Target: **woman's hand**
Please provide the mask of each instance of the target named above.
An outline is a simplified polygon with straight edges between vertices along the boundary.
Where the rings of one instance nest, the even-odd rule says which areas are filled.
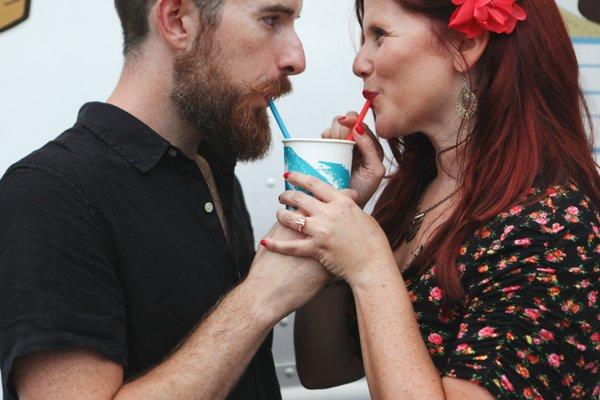
[[[384,155],[383,149],[379,141],[367,125],[363,123],[358,131],[352,131],[357,121],[358,114],[354,112],[350,112],[344,116],[339,116],[334,119],[330,128],[323,132],[322,138],[329,139],[340,139],[345,140],[350,132],[352,132],[357,145],[354,151],[353,163],[351,181],[351,188],[357,191],[358,195],[357,203],[362,209],[378,189],[385,174],[385,169],[382,162]]]
[[[261,244],[269,250],[278,253],[316,259],[332,274],[344,279],[351,285],[368,281],[370,277],[395,264],[394,258],[386,236],[376,221],[362,210],[357,205],[350,197],[315,178],[297,173],[291,173],[285,178],[291,183],[307,190],[316,196],[312,197],[299,191],[286,191],[280,197],[280,203],[298,208],[298,212],[279,210],[277,216],[279,222],[283,225],[302,232],[307,238],[288,240],[281,240],[273,237],[264,239]],[[305,225],[300,229],[297,218],[305,218]]]

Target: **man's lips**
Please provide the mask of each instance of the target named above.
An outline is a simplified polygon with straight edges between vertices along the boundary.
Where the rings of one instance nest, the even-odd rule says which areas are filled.
[[[374,100],[378,95],[378,93],[369,91],[368,90],[364,90],[363,93],[363,95],[367,100],[374,101]]]

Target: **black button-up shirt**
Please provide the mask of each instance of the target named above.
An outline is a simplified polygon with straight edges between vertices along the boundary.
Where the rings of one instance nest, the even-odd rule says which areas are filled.
[[[211,166],[228,225],[230,240],[226,239],[207,184],[197,164],[143,123],[119,108],[103,103],[91,103],[83,106],[76,124],[53,141],[9,168],[0,182],[0,352],[5,400],[14,399],[14,390],[9,379],[15,357],[42,350],[88,347],[125,366],[125,379],[132,378],[159,363],[179,344],[216,302],[247,274],[255,252],[250,220],[239,183],[234,174],[235,161],[218,159],[206,149],[199,149]],[[229,399],[281,399],[271,352],[272,333],[257,353]]]

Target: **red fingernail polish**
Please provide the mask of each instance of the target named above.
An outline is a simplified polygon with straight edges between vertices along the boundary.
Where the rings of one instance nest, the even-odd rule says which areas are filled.
[[[341,122],[345,121],[347,118],[348,117],[344,116],[337,119],[339,120],[337,121]]]
[[[286,172],[283,176],[284,176],[284,179],[288,179],[289,175],[290,177],[290,172]]]
[[[361,135],[362,135],[366,132],[365,131],[362,125],[357,125],[355,128],[356,132],[360,134]]]
[[[266,247],[267,241],[264,239],[260,241],[260,245],[264,247]]]

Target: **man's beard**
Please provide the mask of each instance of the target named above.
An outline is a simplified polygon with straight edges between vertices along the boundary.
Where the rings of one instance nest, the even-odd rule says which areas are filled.
[[[171,98],[183,118],[199,131],[209,148],[217,155],[229,159],[244,161],[253,161],[266,157],[271,145],[271,133],[266,108],[256,107],[257,98],[279,97],[292,91],[292,85],[288,78],[282,75],[276,81],[265,81],[250,87],[242,88],[233,85],[228,73],[220,66],[228,60],[217,61],[220,55],[219,49],[214,47],[209,32],[197,40],[194,50],[177,55],[174,66],[174,83]]]

